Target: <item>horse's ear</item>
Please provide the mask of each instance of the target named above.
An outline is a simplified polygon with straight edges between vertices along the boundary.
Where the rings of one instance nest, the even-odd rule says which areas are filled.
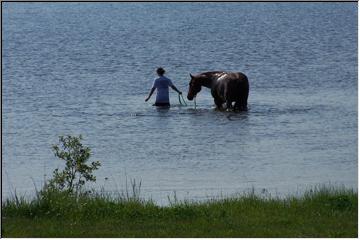
[[[192,80],[194,77],[190,72],[190,76]]]

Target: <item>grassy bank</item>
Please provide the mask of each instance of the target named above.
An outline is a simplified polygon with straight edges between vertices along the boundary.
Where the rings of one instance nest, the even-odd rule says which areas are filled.
[[[261,198],[251,194],[246,194],[240,197],[196,203],[184,202],[161,207],[149,201],[145,201],[117,198],[100,195],[85,196],[76,198],[67,194],[56,192],[49,192],[31,201],[27,201],[23,199],[12,199],[2,203],[2,237],[9,237],[357,237],[357,194],[351,190],[324,188],[307,192],[301,197],[289,197],[285,199],[269,198]]]

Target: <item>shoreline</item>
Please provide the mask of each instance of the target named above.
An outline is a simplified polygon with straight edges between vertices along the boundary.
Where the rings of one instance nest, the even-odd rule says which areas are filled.
[[[171,201],[169,206],[158,206],[152,201],[140,199],[138,195],[131,195],[127,198],[116,198],[95,193],[90,195],[77,197],[61,192],[48,192],[31,201],[19,198],[5,201],[2,205],[3,216],[2,223],[2,237],[9,237],[357,237],[358,205],[357,190],[331,187],[321,187],[307,191],[303,196],[282,198],[261,197],[251,192],[242,196],[224,198],[198,202],[194,201]]]

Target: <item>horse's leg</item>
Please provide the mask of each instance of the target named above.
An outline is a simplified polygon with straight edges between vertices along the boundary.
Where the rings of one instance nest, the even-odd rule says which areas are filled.
[[[231,95],[231,91],[228,90],[228,86],[227,86],[224,91],[224,98],[226,102],[226,110],[229,111],[234,110],[232,102],[234,101],[234,97],[232,93]]]
[[[238,99],[235,101],[234,110],[235,111],[240,111],[241,109],[241,101],[242,100]]]
[[[234,106],[234,110],[239,111],[247,111],[247,102],[245,98],[241,98],[237,100],[236,101]]]
[[[242,111],[247,111],[248,110],[247,105],[247,97],[243,99],[242,104]]]
[[[247,111],[247,107],[248,91],[249,93],[248,89],[244,88],[246,89],[239,89],[239,94],[235,102],[234,110],[241,111]]]
[[[248,110],[247,105],[248,94],[248,90],[246,91],[245,92],[243,97],[242,98],[242,102],[241,100],[242,105],[242,109],[243,111],[247,111]]]
[[[215,105],[216,105],[218,110],[222,110],[222,106],[223,102],[219,99],[214,98]]]

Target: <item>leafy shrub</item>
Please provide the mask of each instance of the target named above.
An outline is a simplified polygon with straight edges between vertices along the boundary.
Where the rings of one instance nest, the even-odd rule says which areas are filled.
[[[82,138],[81,134],[79,137],[73,136],[59,136],[59,145],[53,145],[52,149],[53,149],[55,156],[61,160],[65,161],[65,166],[64,170],[55,169],[53,172],[53,177],[48,183],[45,188],[52,189],[56,189],[62,191],[66,191],[70,193],[79,193],[86,182],[90,181],[95,182],[97,178],[93,175],[93,171],[98,169],[101,165],[99,161],[93,162],[87,164],[88,161],[91,155],[91,151],[89,147],[84,146],[81,142]]]

